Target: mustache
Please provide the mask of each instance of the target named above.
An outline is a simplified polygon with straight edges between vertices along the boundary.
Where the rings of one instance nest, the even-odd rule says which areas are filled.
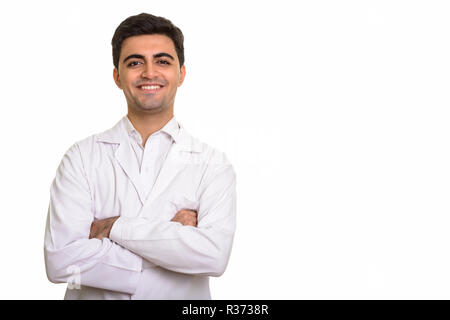
[[[163,80],[165,79],[154,78],[153,79],[141,80],[135,83],[135,86],[139,86],[141,85],[150,83],[159,85],[164,86],[167,84],[167,81]]]

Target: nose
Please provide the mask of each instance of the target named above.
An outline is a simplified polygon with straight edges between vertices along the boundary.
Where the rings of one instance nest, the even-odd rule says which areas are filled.
[[[147,63],[143,69],[141,75],[142,78],[147,78],[151,79],[152,78],[157,74],[157,70],[156,69],[152,63]]]

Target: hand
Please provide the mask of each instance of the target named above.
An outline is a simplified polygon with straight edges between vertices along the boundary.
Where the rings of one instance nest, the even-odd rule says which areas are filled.
[[[95,238],[99,239],[108,238],[110,234],[110,232],[114,223],[119,217],[120,216],[115,216],[117,217],[113,217],[94,221],[91,225],[89,239]]]
[[[190,226],[197,227],[197,212],[192,210],[185,209],[181,209],[183,210],[178,211],[175,216],[171,221],[180,223],[184,226]]]

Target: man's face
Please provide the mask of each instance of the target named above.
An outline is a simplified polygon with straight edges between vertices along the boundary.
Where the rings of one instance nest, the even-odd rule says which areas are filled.
[[[177,89],[182,84],[185,74],[185,66],[180,69],[178,57],[172,40],[168,36],[157,34],[151,35],[141,35],[129,37],[123,41],[118,65],[119,71],[115,67],[113,72],[114,79],[118,87],[123,90],[128,104],[129,111],[139,113],[143,112],[148,113],[169,112],[173,112],[174,101]]]

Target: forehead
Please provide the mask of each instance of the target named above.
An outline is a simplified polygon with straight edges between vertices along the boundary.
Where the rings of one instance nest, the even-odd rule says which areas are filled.
[[[122,44],[120,57],[123,58],[130,54],[140,54],[145,56],[149,55],[150,56],[156,53],[165,52],[169,53],[175,56],[176,52],[174,44],[171,38],[165,35],[157,34],[153,34],[149,35],[141,35],[129,37],[124,40]]]

